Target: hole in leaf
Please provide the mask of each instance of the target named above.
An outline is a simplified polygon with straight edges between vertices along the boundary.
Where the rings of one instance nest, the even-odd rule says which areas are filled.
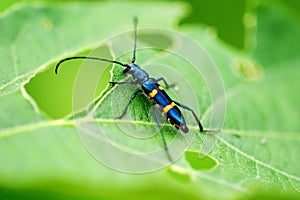
[[[193,180],[192,175],[187,171],[185,169],[175,165],[172,165],[172,167],[171,165],[169,169],[168,167],[168,173],[174,178],[179,181],[184,182],[189,182]]]
[[[185,154],[185,158],[186,160],[193,169],[198,170],[209,170],[217,166],[218,164],[216,160],[211,157],[207,155],[205,155],[201,153],[193,151],[186,151]]]
[[[73,60],[63,63],[58,70],[58,75],[53,72],[58,61],[54,63],[49,64],[44,71],[37,73],[25,86],[26,91],[31,97],[36,104],[41,113],[53,119],[57,119],[62,118],[72,113],[72,108],[73,88],[76,80],[77,74],[80,68],[81,64],[85,60]],[[95,76],[95,72],[99,70],[105,70],[103,73],[101,79],[99,76],[99,84],[97,85],[97,89],[95,93],[95,97],[100,94],[106,87],[110,79],[110,75],[109,71],[112,67],[106,68],[100,67],[103,63],[95,61],[97,62],[91,62],[91,72],[90,76]],[[103,58],[112,59],[109,48],[106,46],[101,46],[93,51],[93,54]],[[87,50],[76,55],[88,55],[92,50]],[[86,105],[82,105],[84,109],[87,104],[92,102],[86,102]]]

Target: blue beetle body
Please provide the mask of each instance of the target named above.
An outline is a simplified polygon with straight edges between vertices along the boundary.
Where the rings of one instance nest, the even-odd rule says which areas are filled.
[[[131,74],[133,78],[133,80],[136,84],[140,84],[144,93],[152,100],[157,104],[158,104],[172,125],[186,133],[189,131],[186,125],[185,119],[184,118],[181,112],[176,105],[164,90],[162,86],[158,84],[157,80],[153,78],[149,78],[149,76],[147,72],[142,69],[137,65],[133,63],[131,63],[128,68],[127,68],[122,72],[126,73]]]
[[[157,104],[158,104],[163,111],[167,118],[173,126],[174,125],[177,129],[179,128],[185,133],[189,132],[188,131],[185,120],[181,112],[176,105],[164,90],[161,85],[159,85],[157,81],[153,78],[149,78],[149,79],[145,81],[141,84],[143,92],[147,95]]]

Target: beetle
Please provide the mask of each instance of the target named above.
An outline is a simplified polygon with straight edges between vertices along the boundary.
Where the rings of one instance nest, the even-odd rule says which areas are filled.
[[[68,57],[61,60],[57,63],[55,69],[55,73],[58,74],[58,69],[61,64],[66,61],[76,59],[86,59],[95,60],[112,63],[119,65],[125,68],[123,71],[124,75],[128,74],[132,76],[133,80],[132,81],[116,82],[109,82],[114,85],[119,84],[130,84],[139,85],[141,88],[134,92],[131,96],[124,110],[121,115],[116,118],[121,120],[126,113],[131,102],[134,100],[138,93],[143,93],[147,96],[152,100],[153,104],[157,104],[161,109],[170,123],[176,128],[180,130],[185,133],[189,132],[185,119],[181,112],[179,108],[185,109],[191,112],[197,123],[199,128],[199,132],[215,132],[213,131],[204,129],[200,121],[194,111],[189,107],[176,101],[172,100],[162,87],[158,82],[163,81],[166,87],[169,88],[173,86],[169,84],[163,77],[157,78],[151,78],[148,73],[135,63],[136,59],[137,30],[137,18],[134,18],[134,46],[132,59],[130,64],[125,64],[115,60],[111,60],[103,58],[87,56],[78,56]],[[162,138],[163,143],[167,156],[168,160],[172,162],[172,159],[170,155],[164,135],[162,130],[157,111],[153,107],[154,116]]]

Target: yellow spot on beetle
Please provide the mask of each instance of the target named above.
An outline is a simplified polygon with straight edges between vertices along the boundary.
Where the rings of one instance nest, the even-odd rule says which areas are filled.
[[[155,95],[159,92],[155,89],[153,89],[152,92],[149,93],[149,95],[151,98],[155,97]]]
[[[159,87],[158,85],[159,90],[163,90],[163,87],[159,85]]]
[[[163,108],[164,113],[166,113],[172,108],[177,105],[173,102],[172,103],[168,105]]]

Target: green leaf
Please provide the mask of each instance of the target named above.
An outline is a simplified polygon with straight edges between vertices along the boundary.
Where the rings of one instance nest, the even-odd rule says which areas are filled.
[[[68,115],[72,109],[72,91],[77,71],[76,64],[69,64],[60,69],[59,76],[54,76],[54,65],[62,58],[76,54],[84,54],[97,47],[106,39],[125,30],[132,30],[131,24],[132,16],[139,16],[141,27],[156,26],[166,28],[173,28],[183,14],[181,10],[186,7],[176,3],[140,3],[136,2],[114,3],[80,3],[66,4],[21,4],[2,13],[0,19],[0,71],[0,106],[2,110],[0,117],[0,197],[15,198],[34,198],[46,195],[51,199],[70,199],[76,197],[83,199],[109,198],[113,199],[142,197],[159,199],[174,198],[202,199],[221,198],[226,199],[289,198],[299,198],[300,181],[298,160],[300,133],[299,116],[299,94],[300,87],[298,79],[300,61],[296,54],[299,31],[298,24],[276,5],[261,4],[257,12],[258,34],[253,36],[257,39],[257,46],[251,54],[231,48],[218,40],[204,27],[194,25],[176,28],[204,46],[218,66],[226,88],[227,114],[225,124],[221,134],[209,136],[199,135],[200,140],[195,140],[185,158],[178,159],[167,171],[162,170],[148,174],[134,175],[118,172],[99,163],[87,153],[75,129],[76,119],[84,119],[96,107],[89,107],[83,110],[73,118]],[[142,94],[131,106],[127,116],[139,121],[128,120],[114,121],[113,117],[121,111],[134,88],[121,86],[105,89],[107,85],[99,87],[97,95],[103,93],[96,106],[97,122],[103,130],[114,132],[116,125],[127,128],[137,127],[141,128],[140,134],[157,132],[155,123],[147,111],[152,106]],[[202,120],[206,128],[210,122],[207,115],[211,105],[209,94],[205,91],[205,81],[197,82],[200,77],[187,76],[194,71],[189,69],[180,73],[191,83],[192,91],[196,91],[197,105],[203,114]],[[172,69],[180,70],[184,66],[188,66],[186,62],[168,55],[161,51],[138,51],[138,63],[163,62]],[[151,151],[158,146],[163,147],[159,135],[155,135],[150,143],[131,141],[122,136],[107,135],[115,144],[129,151],[139,150]],[[210,170],[202,170],[201,161],[197,159],[207,138],[215,138],[217,143],[209,153],[209,160],[219,164]],[[274,50],[273,45],[277,36],[270,36],[273,25],[288,27],[289,31],[282,35],[278,48]],[[182,88],[170,72],[153,70],[151,76],[166,76],[170,82],[178,84]],[[164,126],[167,141],[171,141],[176,137],[171,133],[177,133],[173,126]],[[117,50],[117,44],[102,46],[107,56],[112,56]],[[177,92],[171,89],[167,91],[171,96],[188,101],[181,90]],[[197,127],[190,119],[190,133],[186,137],[198,133]],[[71,107],[56,115],[56,110],[62,102]],[[114,67],[114,80],[121,79],[120,68]],[[43,97],[53,103],[49,110],[42,106],[44,102]],[[122,62],[131,57],[131,52],[119,58]],[[56,82],[59,77],[68,77],[65,82]],[[147,36],[138,42],[146,42],[152,38]],[[37,79],[46,80],[47,86]],[[112,53],[108,53],[106,48],[112,48]],[[139,166],[147,163],[132,163]],[[125,165],[129,160],[121,160]],[[183,112],[187,117],[191,113]],[[53,113],[48,114],[52,107]]]

